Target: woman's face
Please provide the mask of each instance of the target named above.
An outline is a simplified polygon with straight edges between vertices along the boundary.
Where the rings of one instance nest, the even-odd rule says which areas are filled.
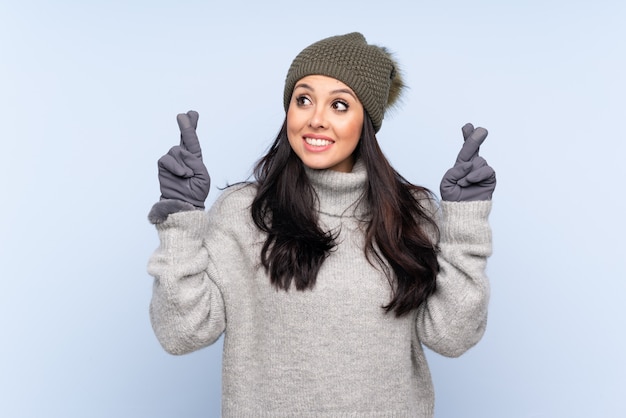
[[[354,162],[353,153],[358,144],[361,134],[363,124],[364,112],[363,107],[356,95],[349,87],[340,81],[330,77],[318,75],[311,75],[300,79],[295,86],[287,113],[287,132],[289,143],[296,154],[306,166],[315,169],[330,169],[343,172],[351,172]]]

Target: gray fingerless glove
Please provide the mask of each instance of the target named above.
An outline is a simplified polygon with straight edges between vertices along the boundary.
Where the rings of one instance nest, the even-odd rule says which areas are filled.
[[[204,204],[210,189],[210,177],[202,159],[202,152],[196,132],[197,124],[199,117],[198,112],[190,111],[185,114],[176,115],[181,134],[181,140],[180,145],[173,147],[162,157],[158,161],[158,176],[162,199],[153,206],[148,216],[149,222],[156,224],[164,222],[170,214],[185,211],[204,209]]]
[[[478,155],[480,146],[484,141],[488,134],[486,129],[479,127],[475,129],[473,125],[469,123],[462,127],[463,136],[465,141],[461,150],[458,155],[454,166],[445,173],[440,185],[441,198],[445,201],[470,201],[491,200],[496,184],[496,179],[495,172],[487,163],[483,158]]]
[[[202,153],[196,131],[199,114],[194,111],[190,111],[185,114],[178,114],[177,119],[181,133],[181,144],[171,148],[168,153],[158,160],[158,172],[161,194],[161,199],[174,199],[189,203],[197,208],[204,209],[204,204],[210,189],[210,177],[202,159]]]

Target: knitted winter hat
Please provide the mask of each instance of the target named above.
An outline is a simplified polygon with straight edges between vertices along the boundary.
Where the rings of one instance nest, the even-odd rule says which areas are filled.
[[[344,35],[330,37],[312,44],[299,53],[292,63],[286,77],[284,93],[284,108],[288,109],[296,82],[307,75],[325,75],[341,81],[354,91],[372,120],[376,133],[381,128],[385,111],[395,103],[401,94],[404,85],[396,63],[386,48],[368,44],[364,36],[357,32]]]

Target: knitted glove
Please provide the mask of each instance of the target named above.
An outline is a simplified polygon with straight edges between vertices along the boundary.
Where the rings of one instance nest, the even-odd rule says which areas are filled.
[[[445,174],[440,185],[440,189],[442,200],[449,201],[468,201],[491,200],[496,184],[496,178],[494,170],[490,167],[484,159],[478,155],[480,146],[486,138],[488,133],[486,129],[479,127],[475,129],[473,125],[469,123],[462,127],[462,131],[465,142],[457,157],[454,167],[448,170]]]
[[[158,172],[161,194],[161,199],[172,199],[189,203],[197,208],[204,209],[204,202],[208,195],[210,187],[210,177],[202,159],[202,153],[196,131],[199,114],[194,111],[190,111],[185,114],[178,114],[177,119],[181,134],[181,140],[180,145],[172,147],[167,154],[160,158],[158,162]]]

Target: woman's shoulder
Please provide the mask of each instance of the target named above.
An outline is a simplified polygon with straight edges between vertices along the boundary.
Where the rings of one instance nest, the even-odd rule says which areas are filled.
[[[246,235],[254,230],[250,207],[256,194],[256,186],[252,183],[239,183],[225,187],[210,208],[207,213],[208,224],[209,230],[213,231],[214,236],[218,236],[217,231],[221,231],[227,234],[233,233]]]
[[[440,209],[440,205],[437,196],[433,192],[428,189],[421,187],[414,187],[411,191],[414,198],[420,206],[428,215],[432,217],[436,217]]]
[[[210,208],[209,213],[214,214],[227,215],[234,216],[243,212],[248,212],[257,191],[257,187],[255,183],[249,182],[242,182],[225,187]]]

